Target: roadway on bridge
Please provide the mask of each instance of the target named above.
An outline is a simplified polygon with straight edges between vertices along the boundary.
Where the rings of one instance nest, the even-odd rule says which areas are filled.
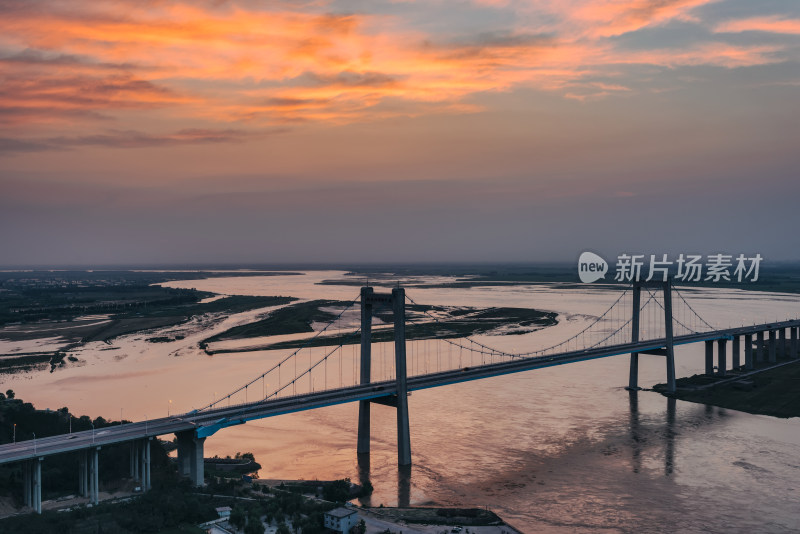
[[[264,401],[259,401],[156,419],[107,427],[100,429],[53,436],[0,445],[0,464],[122,443],[185,431],[197,431],[202,438],[226,427],[242,424],[248,421],[327,406],[396,395],[396,382],[386,381],[314,392]],[[665,346],[666,339],[657,339],[535,357],[511,359],[503,362],[408,377],[408,390],[413,391],[541,368],[612,356],[659,349]],[[674,337],[675,346],[710,340],[723,339],[768,330],[800,326],[800,320],[793,320]]]

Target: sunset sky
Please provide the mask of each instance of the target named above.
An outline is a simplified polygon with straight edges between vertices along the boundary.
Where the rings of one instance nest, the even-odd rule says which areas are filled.
[[[0,265],[65,264],[406,261],[573,261],[581,251],[665,253],[759,252],[769,260],[800,260],[800,3],[796,0],[407,0],[336,1],[0,0]]]

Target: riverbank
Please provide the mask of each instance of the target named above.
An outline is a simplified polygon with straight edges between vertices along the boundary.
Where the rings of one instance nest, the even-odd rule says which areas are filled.
[[[372,507],[362,509],[385,520],[400,524],[440,526],[462,527],[485,527],[492,526],[497,527],[504,526],[505,522],[496,514],[488,509],[478,508],[402,507]]]
[[[229,329],[203,340],[199,345],[207,354],[236,353],[265,350],[292,349],[301,347],[332,346],[357,343],[359,338],[351,331],[314,337],[313,325],[333,321],[351,305],[349,301],[315,300],[288,305],[275,311],[265,318]],[[529,308],[503,307],[480,308],[460,306],[435,306],[411,304],[406,307],[406,316],[409,322],[405,331],[407,340],[432,339],[454,339],[483,334],[504,335],[519,335],[558,324],[557,313]],[[393,316],[390,309],[376,310],[375,315],[385,326],[373,329],[372,343],[391,342],[394,335],[392,327]],[[286,341],[271,341],[270,337],[306,333],[308,337]],[[252,345],[220,346],[213,343],[241,340],[255,339]]]
[[[780,361],[770,366],[747,373],[740,371],[729,371],[729,376],[722,378],[699,375],[678,379],[676,393],[671,395],[681,400],[717,406],[749,413],[783,418],[800,417],[800,359]],[[653,388],[665,394],[665,384],[659,384]]]
[[[494,265],[444,264],[409,265],[399,267],[395,265],[375,265],[350,268],[346,279],[329,280],[323,281],[323,285],[340,285],[361,286],[367,281],[377,287],[393,287],[400,278],[404,287],[437,288],[457,289],[520,286],[535,284],[552,284],[564,289],[570,288],[591,291],[610,286],[624,288],[627,284],[613,281],[613,276],[606,276],[607,283],[579,284],[574,263],[532,263],[528,264],[498,264]],[[800,274],[796,265],[788,264],[771,264],[761,266],[761,275],[757,281],[743,284],[735,281],[703,281],[685,284],[692,288],[720,288],[767,292],[800,293]],[[446,277],[450,280],[433,283],[427,279],[433,277]]]
[[[410,534],[439,534],[443,532],[469,534],[520,534],[519,530],[509,525],[497,514],[486,508],[421,506],[410,507],[359,506],[348,502],[343,505],[357,514],[360,521],[364,522],[364,534],[401,533]],[[253,481],[253,486],[272,493],[286,493],[300,495],[308,499],[323,502],[340,504],[349,499],[358,497],[363,493],[371,493],[372,485],[366,481],[366,487],[351,483],[349,479],[333,481],[304,480],[260,479]]]
[[[297,299],[289,297],[244,295],[219,295],[190,288],[176,289],[158,285],[176,279],[186,279],[190,274],[201,278],[214,276],[220,273],[143,273],[135,271],[66,271],[62,272],[0,272],[0,373],[11,373],[50,368],[51,372],[74,363],[79,364],[77,358],[67,355],[92,342],[109,343],[117,337],[148,331],[157,331],[182,325],[197,317],[225,317],[239,313],[288,304]],[[180,336],[154,335],[146,340],[152,343],[179,341]],[[279,273],[268,272],[261,275],[274,275]]]

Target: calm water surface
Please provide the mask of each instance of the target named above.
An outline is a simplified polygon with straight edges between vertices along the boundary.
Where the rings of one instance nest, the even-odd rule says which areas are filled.
[[[800,530],[800,421],[778,419],[672,400],[646,390],[632,396],[621,387],[627,382],[628,357],[620,356],[416,392],[409,399],[413,464],[411,472],[397,472],[395,410],[374,405],[372,451],[369,460],[359,462],[355,453],[357,404],[349,404],[261,420],[222,431],[206,441],[206,455],[252,451],[263,466],[261,478],[370,478],[376,490],[368,504],[435,504],[488,507],[525,532],[783,532]],[[73,412],[113,418],[140,419],[187,411],[206,403],[262,372],[287,351],[267,351],[207,356],[196,348],[197,342],[215,332],[253,319],[264,310],[231,316],[221,322],[206,318],[165,332],[183,332],[185,340],[164,344],[145,343],[152,333],[122,337],[109,344],[92,344],[76,354],[83,364],[63,370],[4,377],[0,389],[13,388],[19,396],[41,407],[69,406]],[[452,305],[532,307],[559,312],[560,325],[522,336],[482,336],[482,340],[501,349],[520,351],[555,343],[580,330],[614,301],[619,294],[601,290],[558,289],[545,285],[461,289],[408,289],[408,294],[421,303]],[[796,296],[706,289],[686,293],[696,310],[717,327],[798,317],[800,305]],[[172,287],[193,287],[222,294],[273,295],[350,300],[357,295],[358,287],[315,285],[319,280],[343,277],[342,272],[310,272],[303,276],[241,277],[174,282]],[[677,348],[677,370],[679,377],[702,371],[702,345]],[[639,382],[646,387],[664,380],[663,358],[642,356]],[[437,350],[435,343],[418,342],[409,350],[431,355]]]

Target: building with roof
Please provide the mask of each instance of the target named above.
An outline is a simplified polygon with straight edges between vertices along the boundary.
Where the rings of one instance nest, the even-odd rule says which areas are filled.
[[[357,511],[343,507],[338,507],[324,514],[324,526],[329,529],[345,534],[349,533],[350,529],[358,523],[358,516]]]

